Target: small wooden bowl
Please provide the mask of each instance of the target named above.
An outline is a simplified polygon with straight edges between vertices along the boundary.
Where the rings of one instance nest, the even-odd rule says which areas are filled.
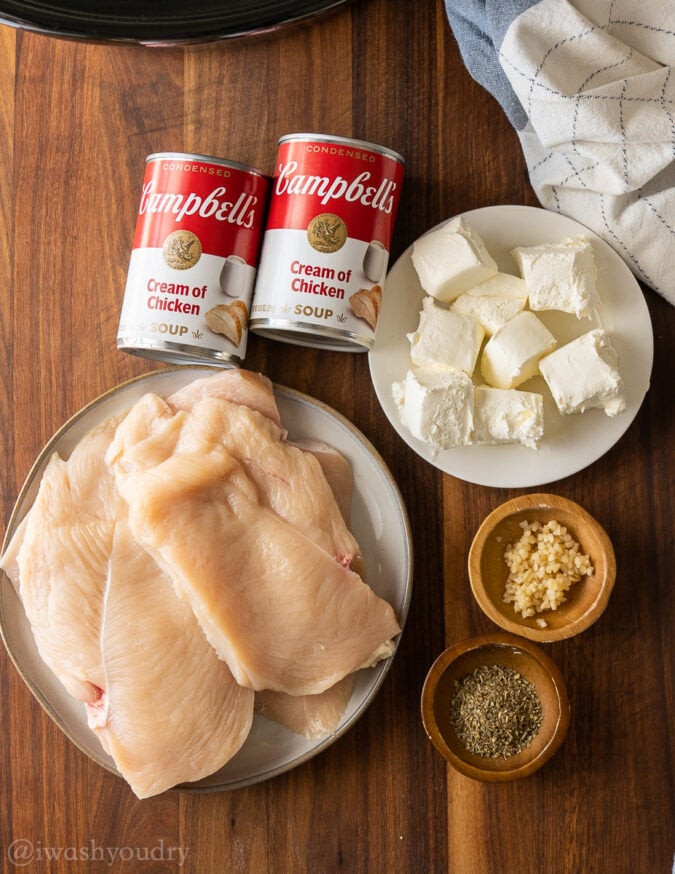
[[[506,782],[529,776],[541,767],[557,751],[567,735],[570,718],[570,710],[565,681],[557,666],[540,648],[523,638],[504,633],[483,635],[460,642],[444,651],[433,664],[424,683],[421,707],[425,731],[436,748],[457,771],[471,778],[487,782]],[[543,720],[538,733],[527,748],[507,758],[486,758],[470,753],[456,734],[450,719],[451,703],[455,693],[455,682],[475,670],[479,665],[502,665],[514,669],[535,686],[542,706]]]
[[[471,588],[480,607],[491,620],[505,630],[539,642],[551,642],[571,637],[590,627],[605,610],[615,581],[616,563],[613,546],[604,529],[587,511],[571,500],[551,494],[529,494],[505,502],[488,515],[477,531],[469,551],[468,570]],[[566,600],[554,610],[546,610],[526,619],[516,612],[512,604],[502,601],[509,571],[504,557],[506,547],[519,539],[522,533],[519,523],[537,521],[544,523],[554,519],[565,526],[571,535],[580,545],[581,552],[589,556],[595,572],[573,584],[566,594]],[[546,621],[545,627],[540,627],[538,619]]]

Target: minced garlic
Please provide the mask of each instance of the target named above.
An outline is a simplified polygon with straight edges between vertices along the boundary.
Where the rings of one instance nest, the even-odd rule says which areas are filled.
[[[505,551],[505,560],[509,569],[503,600],[507,603],[512,603],[515,611],[526,618],[548,609],[555,610],[565,601],[566,595],[572,584],[594,572],[589,556],[581,553],[580,546],[569,533],[566,527],[554,519],[545,523],[525,521],[519,524],[523,531],[519,541],[508,545]]]

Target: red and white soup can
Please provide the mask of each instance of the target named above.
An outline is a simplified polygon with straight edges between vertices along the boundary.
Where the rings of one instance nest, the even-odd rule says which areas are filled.
[[[299,133],[281,137],[252,306],[250,328],[256,334],[299,345],[343,351],[367,351],[373,345],[404,172],[404,159],[394,151],[367,142],[331,136]]]
[[[202,155],[167,152],[151,154],[147,160],[117,339],[117,348],[142,356],[177,363],[241,365],[245,356],[248,334],[248,323],[271,180],[259,170],[237,162]]]

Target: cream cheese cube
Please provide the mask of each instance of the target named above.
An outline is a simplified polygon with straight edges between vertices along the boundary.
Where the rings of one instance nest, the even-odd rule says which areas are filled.
[[[410,353],[413,363],[420,367],[433,367],[462,370],[470,375],[473,373],[484,336],[483,328],[471,317],[455,313],[437,304],[433,298],[425,296],[417,330],[408,336],[410,343]]]
[[[536,315],[528,311],[523,311],[496,331],[486,344],[482,354],[480,367],[483,378],[490,386],[503,389],[515,388],[538,373],[539,360],[554,349],[558,343],[555,338]]]
[[[497,273],[497,265],[477,232],[460,216],[425,234],[413,244],[412,261],[421,285],[425,292],[443,302],[449,302],[470,288],[488,279]]]
[[[474,443],[485,444],[520,443],[530,448],[538,449],[538,441],[543,437],[544,429],[543,398],[541,394],[513,389],[504,390],[485,386],[476,386],[474,393]]]
[[[574,238],[555,244],[545,244],[529,247],[519,247],[512,250],[512,254],[526,283],[530,308],[535,311],[556,310],[574,314],[579,318],[590,318],[597,302],[596,271],[592,247],[589,241],[582,238]]]
[[[438,449],[444,449],[470,444],[473,427],[473,383],[469,376],[461,371],[453,370],[443,371],[413,368],[408,370],[404,380],[393,384],[392,392],[402,423],[414,437]]]
[[[560,413],[565,414],[581,413],[590,408],[601,408],[610,418],[623,411],[626,406],[623,381],[618,369],[618,355],[611,342],[609,335],[602,329],[594,329],[561,347],[539,361],[539,369],[551,392]]]
[[[451,311],[470,316],[477,320],[489,337],[524,309],[527,302],[527,289],[523,279],[509,274],[498,272],[494,276],[457,297],[450,305]]]

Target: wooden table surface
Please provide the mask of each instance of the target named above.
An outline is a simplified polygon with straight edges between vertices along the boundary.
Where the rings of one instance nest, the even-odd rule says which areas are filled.
[[[305,349],[251,336],[245,366],[322,400],[349,418],[376,445],[399,484],[410,515],[416,556],[412,605],[398,655],[375,701],[354,728],[316,758],[281,776],[241,790],[206,795],[172,792],[139,802],[123,781],[90,761],[61,732],[33,698],[4,651],[0,654],[1,710],[0,773],[0,868],[12,872],[12,842],[33,846],[30,872],[84,870],[363,874],[667,874],[672,868],[675,839],[673,792],[673,421],[672,382],[675,312],[661,297],[644,289],[655,330],[655,360],[651,388],[636,419],[618,444],[591,467],[545,488],[580,502],[602,522],[615,544],[619,574],[608,608],[597,624],[576,638],[545,647],[567,679],[572,710],[571,730],[562,748],[543,769],[523,782],[483,785],[448,769],[423,732],[419,704],[424,674],[445,645],[495,628],[471,598],[466,569],[467,549],[482,518],[501,501],[529,490],[479,487],[441,473],[410,451],[384,417],[372,387],[366,355]],[[468,77],[439,2],[361,0],[306,25],[263,37],[178,48],[83,44],[0,27],[0,276],[2,518],[5,525],[22,482],[43,444],[66,419],[96,396],[131,376],[162,366],[116,350],[116,335],[146,154],[168,150],[220,155],[272,170],[279,136],[302,129],[360,138],[398,150],[408,163],[390,264],[423,230],[460,211],[495,204],[536,204],[515,133],[493,99]],[[88,865],[80,848],[106,848],[105,860]],[[182,868],[168,856],[170,847],[188,851]]]

